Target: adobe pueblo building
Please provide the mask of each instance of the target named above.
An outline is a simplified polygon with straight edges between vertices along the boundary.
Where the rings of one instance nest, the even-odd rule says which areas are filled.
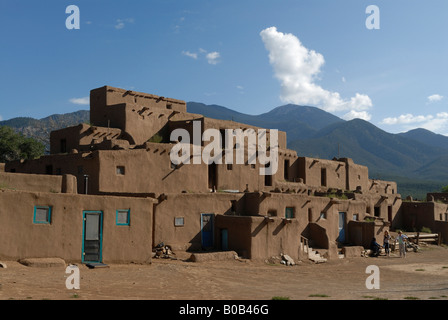
[[[203,161],[177,164],[172,162],[170,152],[180,141],[171,141],[171,135],[176,128],[201,137],[207,129],[215,129],[224,134],[226,129],[259,130],[255,127],[240,123],[207,118],[201,115],[188,113],[184,101],[106,86],[90,91],[90,123],[51,132],[51,153],[35,160],[9,162],[5,164],[5,172],[0,173],[0,179],[4,184],[0,197],[3,204],[0,214],[0,258],[58,257],[75,262],[150,262],[154,247],[163,242],[178,251],[234,250],[243,258],[264,259],[284,253],[295,259],[306,259],[312,248],[328,259],[338,258],[349,246],[368,246],[373,236],[380,240],[384,231],[406,223],[401,210],[403,202],[394,182],[369,179],[368,168],[345,158],[329,160],[301,157],[293,150],[287,149],[285,132],[278,132],[278,170],[271,175],[260,175],[262,163],[249,161],[249,139],[244,141],[244,163],[207,163]],[[212,141],[201,141],[200,145],[189,145],[204,152]],[[266,131],[268,151],[272,152],[274,145],[270,145],[271,130]],[[240,145],[231,140],[230,144],[236,150]],[[194,132],[195,124],[199,124],[200,132]]]

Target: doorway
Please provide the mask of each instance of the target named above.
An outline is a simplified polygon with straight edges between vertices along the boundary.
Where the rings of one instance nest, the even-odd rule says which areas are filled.
[[[215,163],[213,163],[208,165],[208,188],[212,190],[216,191],[217,185],[217,167]]]
[[[221,250],[223,251],[227,251],[228,249],[228,229],[221,229]]]
[[[203,249],[205,249],[212,248],[214,244],[214,214],[212,213],[202,213],[201,216],[201,244]]]
[[[103,215],[103,211],[83,211],[83,234],[82,257],[82,263],[93,262],[98,263],[102,262],[102,235]]]
[[[338,226],[339,231],[338,240],[336,240],[340,243],[345,243],[346,237],[345,233],[346,217],[346,213],[344,212],[339,212],[339,228]]]

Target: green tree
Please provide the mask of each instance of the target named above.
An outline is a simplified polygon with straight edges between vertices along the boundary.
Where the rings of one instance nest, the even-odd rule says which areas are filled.
[[[441,191],[445,193],[448,193],[448,185],[444,187],[443,186]]]
[[[5,162],[22,159],[34,159],[39,157],[43,155],[45,150],[45,146],[41,143],[37,141],[32,138],[27,138],[21,134],[15,133],[13,129],[7,126],[0,126],[0,162]]]

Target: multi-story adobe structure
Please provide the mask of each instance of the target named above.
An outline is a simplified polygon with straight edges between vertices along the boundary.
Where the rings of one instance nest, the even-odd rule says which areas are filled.
[[[296,260],[304,255],[304,243],[321,250],[330,259],[337,256],[343,246],[367,246],[373,237],[381,238],[383,232],[391,226],[404,224],[400,213],[402,202],[395,182],[369,179],[368,168],[345,158],[329,160],[301,157],[294,151],[287,148],[286,132],[278,132],[278,169],[273,175],[260,175],[260,162],[249,162],[249,148],[244,149],[245,163],[207,163],[173,164],[170,153],[178,141],[170,141],[171,133],[177,129],[184,129],[193,136],[194,123],[200,123],[200,137],[208,129],[216,129],[223,133],[228,129],[261,129],[246,124],[207,118],[201,115],[188,113],[184,101],[105,86],[91,91],[90,98],[90,123],[51,132],[51,153],[35,160],[8,162],[1,176],[23,193],[23,200],[17,200],[16,207],[25,206],[31,198],[34,210],[28,208],[23,215],[51,214],[52,220],[43,225],[25,217],[18,222],[2,213],[0,219],[5,241],[17,249],[0,250],[0,256],[21,257],[25,255],[61,256],[69,260],[94,261],[148,261],[153,247],[162,242],[169,245],[175,250],[234,250],[245,258],[258,259],[286,253]],[[19,228],[39,239],[47,237],[45,250],[37,248],[34,239],[22,239],[15,230]],[[33,186],[33,181],[50,181],[54,187],[50,190]],[[200,145],[193,146],[204,150],[210,142],[201,141]],[[60,242],[70,249],[67,255],[59,246]],[[124,253],[112,248],[117,242]],[[87,239],[93,229],[95,241]],[[267,143],[270,149],[270,133],[269,129]],[[67,244],[61,238],[67,237],[71,240]],[[245,140],[244,144],[247,148],[250,142]],[[237,143],[232,141],[231,145],[237,148]]]

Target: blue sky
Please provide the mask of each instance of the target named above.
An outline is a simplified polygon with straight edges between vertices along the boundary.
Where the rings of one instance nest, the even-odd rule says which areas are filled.
[[[448,136],[448,40],[448,1],[385,0],[241,0],[237,1],[173,0],[83,0],[79,1],[47,0],[42,1],[20,0],[0,0],[1,49],[0,54],[0,116],[4,120],[20,116],[42,118],[57,113],[66,113],[89,108],[87,99],[91,89],[107,85],[189,101],[221,105],[247,114],[260,114],[287,103],[317,106],[347,120],[360,117],[389,132],[402,132],[419,126]],[[68,5],[77,5],[80,11],[80,30],[68,30],[65,23],[69,15],[65,12]],[[379,8],[380,29],[367,29],[366,20],[371,15],[365,11],[370,4]]]

